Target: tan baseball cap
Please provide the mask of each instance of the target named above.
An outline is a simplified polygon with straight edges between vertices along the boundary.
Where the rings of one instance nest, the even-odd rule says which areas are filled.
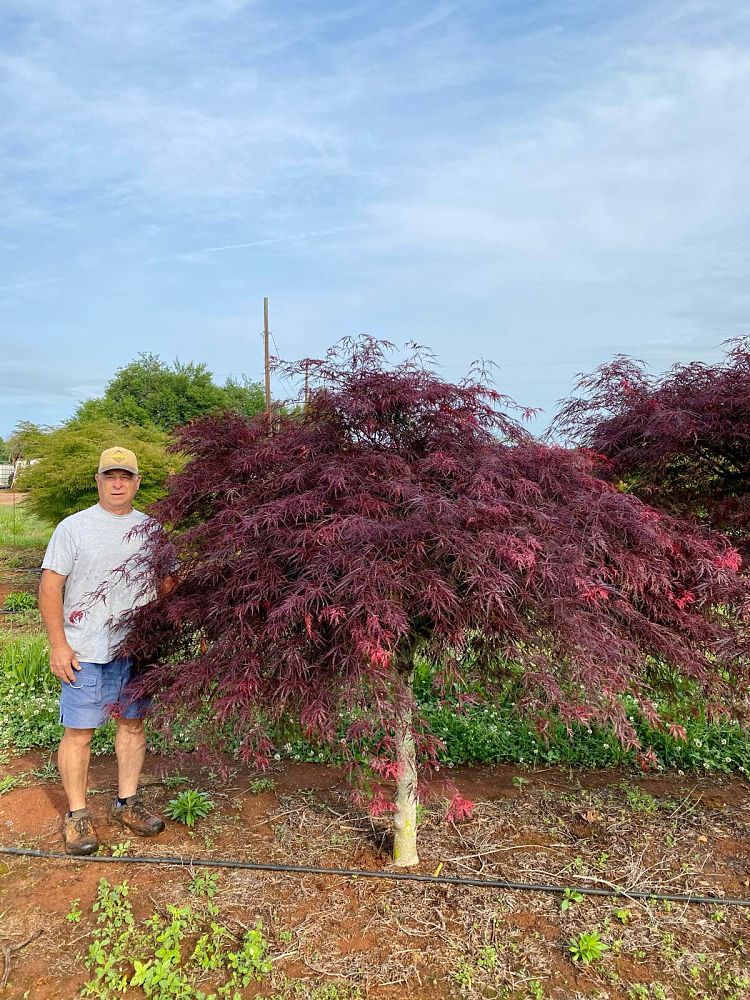
[[[113,470],[123,470],[131,472],[134,475],[139,475],[137,459],[134,453],[129,449],[119,446],[114,446],[103,451],[100,457],[98,471],[99,474]]]

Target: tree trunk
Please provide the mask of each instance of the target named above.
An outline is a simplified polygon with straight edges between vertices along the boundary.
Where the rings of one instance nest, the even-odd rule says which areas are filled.
[[[396,747],[398,774],[394,820],[394,836],[393,863],[399,867],[416,866],[419,862],[416,843],[417,817],[417,779],[415,745],[411,726],[412,720],[412,712],[410,707],[405,706],[401,712],[396,727]],[[410,669],[407,675],[408,688],[411,692],[414,670]]]

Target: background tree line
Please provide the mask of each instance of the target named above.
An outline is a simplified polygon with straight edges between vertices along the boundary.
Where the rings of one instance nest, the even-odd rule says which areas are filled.
[[[245,378],[238,380],[229,377],[222,386],[218,384],[205,364],[175,361],[171,366],[154,354],[141,352],[133,362],[117,370],[101,397],[86,400],[80,404],[71,418],[58,427],[46,427],[30,422],[21,422],[6,443],[0,439],[0,460],[14,452],[37,462],[23,471],[16,486],[30,493],[28,504],[32,511],[54,524],[69,514],[87,507],[97,499],[93,475],[100,452],[115,443],[132,449],[138,456],[143,482],[139,496],[139,506],[144,507],[163,496],[167,477],[181,468],[186,460],[182,454],[169,450],[173,432],[198,417],[224,412],[235,412],[251,417],[264,409],[264,394],[261,386]]]

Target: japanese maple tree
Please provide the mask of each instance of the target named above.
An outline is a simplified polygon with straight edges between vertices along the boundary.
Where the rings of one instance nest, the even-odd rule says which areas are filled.
[[[315,387],[304,410],[276,417],[270,434],[267,418],[228,414],[203,419],[182,430],[177,447],[192,458],[152,511],[168,532],[152,534],[144,587],[178,559],[180,582],[172,594],[135,610],[127,650],[145,661],[158,660],[138,681],[139,689],[157,693],[160,717],[170,718],[211,698],[215,718],[241,728],[244,757],[264,760],[273,752],[261,721],[291,713],[318,740],[340,739],[341,712],[348,721],[347,740],[353,744],[380,732],[373,770],[396,780],[394,860],[399,866],[416,864],[417,758],[433,758],[437,750],[413,699],[414,656],[429,657],[438,687],[476,674],[484,691],[521,672],[524,694],[519,709],[537,718],[540,728],[557,712],[566,722],[610,723],[624,743],[638,745],[620,696],[632,692],[646,718],[658,724],[653,698],[660,663],[693,680],[715,702],[728,702],[745,670],[743,638],[716,609],[739,605],[747,593],[732,546],[652,509],[592,474],[590,456],[537,442],[510,414],[511,402],[476,375],[457,385],[443,381],[418,355],[400,364],[388,364],[387,345],[364,338],[332,351],[323,360],[303,362]]]
[[[744,339],[732,341],[724,361],[711,365],[701,363],[677,364],[661,378],[650,375],[643,363],[621,356],[579,380],[577,394],[565,402],[555,421],[554,430],[570,442],[588,448],[601,455],[600,474],[614,481],[622,481],[628,490],[654,506],[674,514],[692,518],[730,536],[744,554],[750,552],[750,343]]]

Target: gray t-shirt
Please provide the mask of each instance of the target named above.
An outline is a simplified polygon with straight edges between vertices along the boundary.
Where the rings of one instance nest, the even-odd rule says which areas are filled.
[[[135,538],[126,538],[131,529],[153,519],[135,509],[125,515],[112,514],[97,504],[62,520],[51,537],[42,564],[43,568],[67,577],[64,589],[64,626],[66,639],[81,661],[107,664],[113,659],[117,648],[126,635],[125,629],[116,623],[123,613],[147,602],[153,595],[142,595],[140,585],[128,581],[114,571],[138,552],[146,542],[140,532]],[[93,600],[92,595],[104,584],[105,600]]]

